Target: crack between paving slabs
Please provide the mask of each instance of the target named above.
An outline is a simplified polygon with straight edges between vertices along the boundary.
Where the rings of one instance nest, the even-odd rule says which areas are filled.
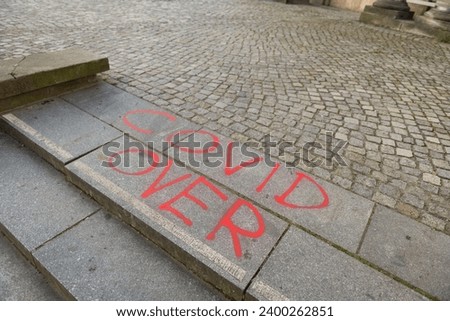
[[[93,148],[88,151],[83,153],[78,156],[77,156],[70,160],[63,163],[64,167],[76,161],[93,152],[99,148],[108,144],[119,138],[125,133],[122,133],[122,135],[120,135],[114,138],[107,142],[101,144]]]
[[[96,202],[99,206],[99,209],[96,210],[82,219],[78,221],[69,227],[65,229],[48,240],[38,246],[34,249],[30,251],[31,254],[35,253],[37,251],[47,244],[63,234],[77,226],[86,220],[99,212],[103,209],[103,206],[102,206]]]
[[[10,74],[14,79],[17,79],[15,73],[15,72],[17,68],[27,57],[26,55],[25,57],[24,57],[18,62],[14,65],[13,69]]]
[[[286,234],[292,225],[288,224],[285,229],[280,236],[261,264],[257,270],[254,274],[250,279],[248,284],[245,288],[243,292],[243,295],[242,300],[244,300],[247,292],[253,281],[258,275],[272,254]]]
[[[373,217],[374,216],[375,208],[379,205],[376,203],[374,203],[374,205],[372,208],[371,213],[369,217],[366,225],[362,235],[356,251],[357,252],[355,252],[358,256],[361,249],[367,233]]]
[[[85,113],[86,113],[94,118],[119,131],[123,134],[122,135],[117,137],[114,139],[108,142],[97,147],[77,158],[78,159],[86,155],[100,147],[113,141],[121,137],[122,136],[127,135],[128,137],[140,142],[146,145],[146,143],[141,141],[141,140],[132,134],[125,132],[121,129],[117,127],[113,124],[108,123],[88,111],[86,111],[74,104],[70,102],[63,98],[61,98],[61,99],[70,104],[79,110],[80,110]],[[192,133],[186,136],[180,137],[180,140],[183,140],[195,134],[195,132],[192,132]],[[172,146],[167,146],[164,150],[160,151],[153,149],[154,150],[164,155],[166,150]],[[71,163],[72,162],[77,159],[74,159],[68,163],[67,164]],[[190,122],[190,121],[185,119],[181,117],[184,120]]]

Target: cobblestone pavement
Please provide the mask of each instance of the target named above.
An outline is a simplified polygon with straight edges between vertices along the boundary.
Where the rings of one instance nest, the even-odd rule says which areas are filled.
[[[323,142],[327,130],[338,139],[348,141],[344,156],[349,166],[318,167],[310,168],[300,164],[302,168],[376,202],[395,209],[450,235],[450,46],[425,37],[364,25],[358,22],[358,14],[326,7],[296,6],[258,0],[99,0],[95,1],[81,0],[0,0],[0,59],[18,57],[30,53],[79,46],[109,56],[112,70],[106,75],[108,81],[192,121],[241,141],[252,140],[261,141],[268,132],[280,141],[294,141],[296,151],[309,141]]]

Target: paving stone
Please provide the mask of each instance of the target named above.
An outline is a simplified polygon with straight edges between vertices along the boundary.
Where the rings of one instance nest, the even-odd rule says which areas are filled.
[[[440,186],[441,185],[441,181],[440,177],[428,173],[424,173],[423,176],[423,181],[426,182],[432,183],[432,184]]]
[[[424,207],[424,201],[418,195],[407,193],[402,197],[402,201],[420,209]]]
[[[173,261],[167,254],[126,225],[113,218],[106,212],[102,210],[46,244],[34,253],[35,260],[46,270],[46,274],[50,276],[76,300],[128,301],[197,300],[219,300],[223,298],[216,292],[191,275],[184,268]]]
[[[360,253],[363,257],[415,286],[424,290],[436,297],[446,301],[450,299],[450,260],[450,237],[423,225],[382,206],[377,206],[362,246]]]
[[[408,204],[402,203],[404,202],[399,201],[395,206],[396,209],[401,213],[406,215],[410,217],[416,218],[416,219],[420,217],[420,213],[418,209]]]
[[[3,235],[0,235],[0,301],[56,301],[61,299],[51,288],[44,279],[42,275],[37,272],[31,265]]]
[[[441,169],[438,169],[437,171],[437,175],[445,179],[450,180],[450,171]]]
[[[65,100],[96,117],[145,143],[151,142],[156,150],[162,151],[164,147],[162,143],[174,132],[180,131],[197,130],[200,126],[185,120],[165,110],[154,104],[150,103],[120,89],[106,83],[102,82],[94,86],[61,97]],[[188,134],[180,135],[180,138],[187,136]]]
[[[252,283],[247,293],[247,298],[263,300],[293,300],[298,301],[355,300],[361,301],[372,300],[422,300],[427,299],[414,291],[342,252],[306,233],[291,226]]]
[[[212,178],[297,224],[301,225],[351,251],[355,252],[359,243],[373,207],[373,203],[360,196],[320,179],[278,163],[269,164],[264,161],[264,155],[253,149],[247,149],[252,153],[246,156],[241,153],[239,148],[233,148],[231,155],[232,162],[227,165],[226,160],[227,147],[231,141],[218,134],[204,130],[189,137],[196,142],[187,140],[181,142],[187,145],[169,150],[171,156],[176,158],[205,175]],[[210,146],[210,156],[223,155],[219,157],[211,157],[208,163],[205,154],[198,153],[206,150],[208,142]],[[213,146],[215,140],[222,146]],[[249,164],[256,159],[260,159],[249,167]],[[195,142],[199,143],[200,147],[194,147]],[[242,166],[239,170],[239,164],[246,164]]]
[[[2,178],[0,182],[0,226],[2,231],[17,241],[23,252],[31,251],[99,209],[98,205],[69,183],[67,183],[62,175],[36,155],[22,147],[10,137],[0,132],[0,158],[2,162]]]
[[[175,164],[164,163],[162,154],[150,154],[151,161],[159,159],[164,166],[139,168],[139,154],[136,152],[126,153],[132,157],[129,168],[122,165],[102,166],[102,161],[108,160],[103,151],[99,149],[68,165],[67,169],[70,180],[92,195],[102,204],[157,243],[177,259],[181,261],[207,281],[213,283],[228,295],[235,298],[241,297],[245,288],[287,226],[285,222],[257,207],[244,201],[226,189],[215,184],[209,180]],[[227,219],[232,219],[232,223],[244,230],[236,234],[231,234],[232,225]],[[221,221],[225,226],[219,225]]]
[[[422,214],[419,221],[438,231],[445,231],[446,220],[432,215],[433,212],[430,209],[430,213],[424,212],[426,213],[422,213]]]
[[[15,135],[26,138],[25,141],[29,146],[36,150],[59,168],[64,164],[120,136],[120,132],[59,98],[50,100],[3,115],[2,119],[5,123],[8,131],[11,131]]]

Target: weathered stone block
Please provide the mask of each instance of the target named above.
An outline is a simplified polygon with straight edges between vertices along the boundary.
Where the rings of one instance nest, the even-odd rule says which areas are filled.
[[[58,86],[59,90],[68,89],[81,86],[75,81],[80,80],[86,81],[98,73],[109,70],[109,63],[107,58],[86,51],[81,49],[74,48],[56,52],[33,54],[20,59],[7,60],[0,63],[0,111],[11,109],[21,104],[29,103],[35,100],[44,98],[46,92],[53,93],[42,89],[54,86]],[[61,86],[65,83],[69,83],[71,85]],[[61,93],[57,91],[53,91],[55,93]]]
[[[252,283],[247,292],[247,299],[270,300],[320,301],[333,300],[424,300],[424,297],[410,289],[342,252],[338,251],[331,246],[300,230],[292,227],[285,235]]]
[[[450,260],[450,236],[434,230],[394,211],[381,206],[377,206],[361,248],[361,256],[418,287],[443,300],[450,300]]]

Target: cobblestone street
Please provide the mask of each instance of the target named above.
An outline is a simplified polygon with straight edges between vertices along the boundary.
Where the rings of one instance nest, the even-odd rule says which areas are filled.
[[[326,133],[331,131],[335,138],[348,142],[344,154],[348,166],[321,166],[313,168],[299,164],[302,169],[450,235],[450,46],[426,37],[360,24],[357,13],[327,7],[297,6],[259,0],[133,0],[61,1],[41,0],[0,0],[0,59],[18,57],[37,52],[58,50],[78,46],[109,57],[112,69],[105,75],[108,82],[191,121],[242,142],[250,140],[261,142],[265,134],[271,134],[278,141],[295,142],[293,148],[288,148],[291,154],[300,150],[308,142],[324,142]]]

